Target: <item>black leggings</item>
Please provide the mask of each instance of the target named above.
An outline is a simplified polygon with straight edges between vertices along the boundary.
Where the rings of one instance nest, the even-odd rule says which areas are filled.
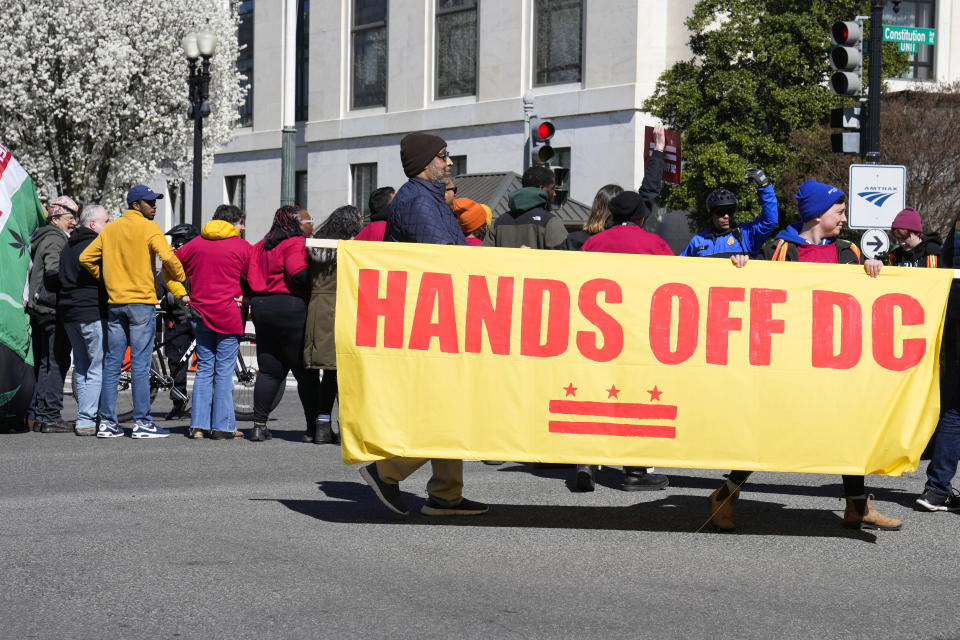
[[[865,485],[864,476],[860,475],[841,475],[842,478],[845,496],[859,496],[865,494]],[[739,487],[750,477],[752,471],[731,471],[728,477],[729,481]]]
[[[284,391],[287,373],[292,371],[297,383],[298,394],[303,408],[306,426],[314,425],[318,413],[319,395],[319,375],[317,370],[306,369],[303,364],[304,329],[306,318],[306,303],[301,297],[285,294],[254,295],[251,301],[251,311],[256,333],[256,350],[259,369],[254,390],[254,422],[266,422],[272,409],[279,403]]]
[[[336,399],[338,390],[337,383],[337,369],[323,369],[323,373],[319,385],[319,391],[318,414],[329,415],[331,414],[334,402]]]

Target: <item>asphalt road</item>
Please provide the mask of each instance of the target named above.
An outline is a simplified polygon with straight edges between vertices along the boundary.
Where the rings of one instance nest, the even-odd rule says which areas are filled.
[[[568,482],[573,470],[511,463],[498,467],[466,463],[466,496],[492,504],[489,515],[467,518],[396,517],[381,506],[353,468],[343,466],[337,447],[299,443],[297,395],[289,388],[272,426],[276,437],[270,442],[191,440],[185,437],[186,421],[175,421],[175,436],[162,440],[106,439],[35,433],[0,436],[3,485],[0,494],[0,638],[763,638],[960,638],[957,610],[960,514],[928,514],[911,510],[924,474],[868,478],[882,512],[904,520],[904,531],[873,534],[842,529],[839,477],[756,473],[737,506],[738,532],[721,535],[707,526],[709,493],[718,483],[719,471],[669,470],[671,488],[650,494],[619,491],[620,470],[604,469],[595,493],[573,493]],[[420,508],[429,471],[423,468],[402,485],[411,508]],[[154,405],[161,416],[169,404],[164,398]]]

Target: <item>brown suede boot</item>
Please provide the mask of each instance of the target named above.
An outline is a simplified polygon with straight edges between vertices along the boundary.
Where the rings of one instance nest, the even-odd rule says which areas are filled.
[[[894,531],[900,530],[902,525],[901,521],[885,516],[872,508],[872,495],[862,499],[846,498],[846,507],[843,519],[844,526],[849,528]]]
[[[728,487],[725,483],[710,495],[711,521],[714,526],[720,530],[729,531],[735,528],[733,515],[734,511],[733,506],[739,497],[739,490],[730,495]]]

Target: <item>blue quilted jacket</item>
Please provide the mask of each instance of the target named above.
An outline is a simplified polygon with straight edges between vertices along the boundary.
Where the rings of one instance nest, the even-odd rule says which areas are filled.
[[[455,216],[444,200],[445,182],[432,183],[418,178],[412,178],[397,191],[390,205],[383,241],[465,245],[465,237]]]

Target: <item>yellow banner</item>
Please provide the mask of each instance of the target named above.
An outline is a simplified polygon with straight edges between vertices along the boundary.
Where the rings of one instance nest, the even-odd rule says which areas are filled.
[[[348,241],[339,243],[336,331],[343,457],[347,464],[393,456],[860,474],[898,474],[915,469],[939,413],[938,354],[952,270],[884,268],[878,278],[869,278],[860,266],[754,262],[739,270],[726,260]]]

